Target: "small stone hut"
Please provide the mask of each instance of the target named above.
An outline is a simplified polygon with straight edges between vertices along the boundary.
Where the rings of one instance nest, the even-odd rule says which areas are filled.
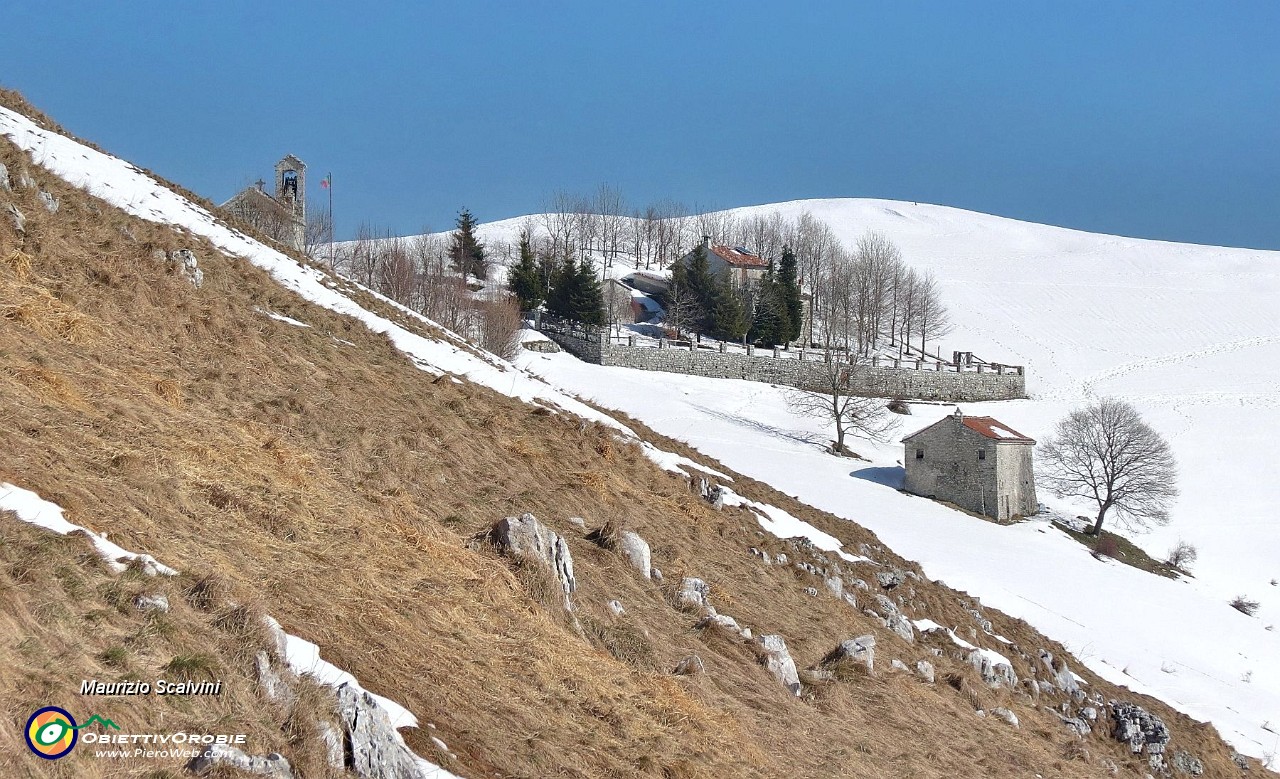
[[[950,502],[962,508],[991,517],[1001,522],[1035,514],[1038,509],[1032,462],[1035,441],[988,416],[964,416],[958,407],[955,413],[904,438],[905,490],[913,494]]]

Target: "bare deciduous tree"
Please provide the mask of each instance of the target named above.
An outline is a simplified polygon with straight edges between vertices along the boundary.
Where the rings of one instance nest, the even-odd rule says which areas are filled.
[[[482,301],[478,303],[480,311],[479,334],[480,345],[487,350],[507,360],[514,359],[518,350],[517,335],[523,324],[518,304],[513,296],[507,296],[496,300]]]
[[[883,400],[853,394],[852,389],[859,384],[858,374],[865,366],[857,361],[849,363],[840,361],[839,355],[827,354],[828,361],[822,365],[820,386],[809,389],[792,388],[788,390],[786,396],[789,407],[795,412],[828,420],[834,424],[836,436],[831,449],[834,454],[842,457],[846,451],[844,444],[846,435],[851,432],[874,441],[884,441],[898,424],[897,418],[888,412]]]
[[[314,260],[328,263],[331,256],[329,246],[333,240],[333,227],[332,218],[327,206],[315,209],[308,213],[304,233],[304,250],[307,256]]]
[[[1132,404],[1113,398],[1103,398],[1088,406],[1074,411],[1058,423],[1054,436],[1041,445],[1039,454],[1046,484],[1059,497],[1082,497],[1095,502],[1098,508],[1096,520],[1089,533],[1096,536],[1101,532],[1106,517],[1113,509],[1119,521],[1130,528],[1168,524],[1168,506],[1177,495],[1175,459],[1166,440],[1145,422]]]

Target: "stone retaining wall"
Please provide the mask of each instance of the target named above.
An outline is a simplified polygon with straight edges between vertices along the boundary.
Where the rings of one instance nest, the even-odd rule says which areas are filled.
[[[711,377],[750,380],[820,391],[830,384],[831,365],[818,361],[775,358],[771,353],[747,355],[668,345],[664,348],[640,347],[608,343],[605,336],[595,337],[589,333],[574,333],[545,329],[545,334],[580,359],[597,364]],[[957,402],[972,402],[1026,398],[1025,373],[1021,367],[1009,366],[998,369],[968,370],[936,370],[936,363],[918,363],[914,360],[903,360],[900,367],[883,366],[859,366],[852,377],[853,393],[864,396]]]

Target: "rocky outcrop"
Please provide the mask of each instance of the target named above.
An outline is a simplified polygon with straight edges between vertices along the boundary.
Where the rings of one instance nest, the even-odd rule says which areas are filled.
[[[1197,777],[1203,775],[1204,771],[1204,766],[1202,761],[1185,751],[1180,750],[1174,753],[1170,762],[1174,770],[1180,773]]]
[[[25,227],[26,219],[22,212],[13,204],[8,204],[5,209],[16,233],[20,234],[25,234]]]
[[[869,634],[843,641],[823,659],[823,665],[832,665],[843,662],[849,662],[864,665],[868,674],[874,674],[875,637]]]
[[[0,191],[11,191],[11,186],[7,167],[0,163]]]
[[[677,605],[690,610],[698,610],[708,605],[707,597],[709,593],[709,585],[703,580],[692,577],[687,577],[682,580],[676,596]]]
[[[697,654],[687,656],[680,661],[672,672],[676,675],[695,675],[705,673],[705,668],[704,663]]]
[[[60,204],[56,197],[50,193],[43,190],[38,190],[38,197],[42,204],[49,213],[55,213],[60,209]]]
[[[619,538],[619,550],[630,563],[637,570],[646,578],[651,578],[652,573],[650,545],[639,535],[632,531],[623,531]]]
[[[1019,721],[1015,713],[1005,707],[993,708],[990,712],[991,716],[1002,720],[1014,728],[1020,727]]]
[[[796,665],[789,653],[784,639],[778,635],[763,635],[755,639],[761,662],[775,678],[795,695],[799,697],[801,688]]]
[[[992,656],[992,653],[977,648],[969,653],[967,660],[979,673],[984,682],[992,688],[1005,687],[1011,690],[1017,688],[1018,678],[1011,665]]]
[[[143,593],[135,597],[133,604],[135,608],[141,611],[158,611],[163,613],[169,611],[170,605],[167,596],[162,593],[157,593],[153,594]]]
[[[1109,706],[1113,722],[1112,735],[1116,740],[1127,744],[1132,754],[1146,754],[1152,771],[1160,771],[1164,769],[1164,752],[1171,738],[1168,729],[1159,717],[1134,704],[1112,701]]]
[[[546,527],[532,514],[526,513],[518,517],[507,517],[495,524],[490,530],[489,537],[493,544],[505,553],[546,566],[554,574],[564,593],[564,608],[572,611],[572,596],[576,589],[572,558],[566,540]]]
[[[895,568],[885,571],[881,571],[876,574],[876,578],[881,587],[887,590],[891,590],[905,582],[906,578],[905,572],[900,569]]]
[[[918,676],[927,683],[932,684],[935,682],[935,669],[931,662],[921,660],[916,663],[915,670]]]
[[[367,691],[355,689],[347,683],[336,688],[339,715],[345,735],[345,751],[347,768],[362,779],[420,779],[423,775],[417,760],[395,730],[387,714]]]
[[[233,746],[217,744],[211,746],[188,764],[188,770],[194,773],[202,773],[218,768],[229,769],[256,776],[267,777],[274,779],[293,779],[294,775],[289,762],[278,753],[272,753],[265,756],[251,756]]]
[[[892,631],[904,640],[910,643],[914,642],[914,629],[910,621],[901,612],[896,604],[885,595],[877,593],[873,598],[880,611],[881,617],[886,627]]]

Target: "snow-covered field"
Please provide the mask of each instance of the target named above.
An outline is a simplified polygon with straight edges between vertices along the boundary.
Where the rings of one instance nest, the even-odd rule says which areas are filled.
[[[867,229],[883,232],[901,248],[908,263],[935,272],[957,327],[942,348],[970,350],[990,360],[1028,365],[1030,400],[964,406],[966,413],[991,415],[1031,437],[1044,438],[1065,412],[1095,396],[1113,395],[1128,399],[1170,440],[1179,461],[1181,493],[1169,527],[1131,537],[1158,558],[1180,537],[1199,547],[1194,579],[1176,582],[1094,558],[1041,519],[1012,527],[996,526],[895,491],[902,448],[855,443],[871,464],[835,459],[819,449],[831,437],[820,421],[790,414],[781,391],[768,385],[588,366],[565,354],[525,354],[523,364],[560,387],[631,415],[754,478],[874,530],[901,555],[920,561],[929,575],[971,593],[1062,641],[1101,675],[1212,721],[1240,751],[1259,757],[1280,752],[1280,633],[1266,630],[1280,619],[1280,529],[1274,490],[1280,460],[1280,361],[1280,253],[1187,245],[1097,235],[930,205],[871,200],[821,200],[737,209],[739,216],[774,209],[794,218],[805,210],[824,220],[850,245]],[[918,404],[900,432],[913,433],[952,409]],[[1263,604],[1257,617],[1247,617],[1227,604],[1242,593]],[[1041,501],[1073,514],[1087,512],[1041,493]]]

